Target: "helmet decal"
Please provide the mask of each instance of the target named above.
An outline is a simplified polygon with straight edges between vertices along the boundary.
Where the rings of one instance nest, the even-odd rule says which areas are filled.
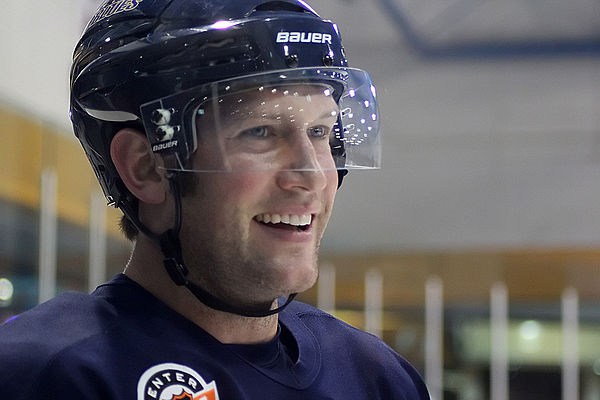
[[[289,32],[281,31],[283,32],[278,32],[276,42],[279,43],[296,43],[300,42],[305,43],[319,43],[323,44],[325,43],[332,44],[332,36],[329,34],[317,32]]]
[[[96,13],[89,22],[88,27],[90,27],[97,22],[101,20],[120,13],[136,9],[143,0],[107,0],[103,5],[102,4]]]

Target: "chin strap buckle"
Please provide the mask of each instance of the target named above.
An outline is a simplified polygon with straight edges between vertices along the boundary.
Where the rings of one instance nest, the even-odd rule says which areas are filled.
[[[187,279],[186,277],[188,272],[186,267],[173,258],[165,258],[163,261],[165,267],[170,277],[175,284],[179,286],[183,286],[187,284]]]

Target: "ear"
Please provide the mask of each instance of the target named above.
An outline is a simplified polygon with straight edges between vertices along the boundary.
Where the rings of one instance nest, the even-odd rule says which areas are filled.
[[[111,143],[110,152],[112,160],[122,180],[131,193],[140,200],[149,204],[158,204],[164,202],[169,188],[168,182],[164,175],[164,171],[158,168],[163,159],[156,157],[152,151],[149,142],[143,133],[131,128],[126,128],[120,130],[114,137]]]

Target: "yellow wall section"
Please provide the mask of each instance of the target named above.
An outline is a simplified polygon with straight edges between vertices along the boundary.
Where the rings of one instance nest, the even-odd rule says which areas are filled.
[[[10,201],[35,209],[39,208],[40,196],[40,181],[41,171],[49,166],[56,170],[58,183],[57,194],[57,210],[60,218],[81,226],[88,226],[90,197],[91,193],[100,189],[87,159],[77,139],[71,139],[38,121],[32,120],[6,108],[0,108],[0,137],[3,149],[0,159],[0,196]],[[106,225],[108,233],[112,235],[120,235],[117,224],[121,212],[109,206]]]
[[[41,166],[41,144],[42,134],[40,126],[0,108],[0,137],[4,147],[0,161],[0,196],[32,208],[37,208],[39,201],[39,186]]]

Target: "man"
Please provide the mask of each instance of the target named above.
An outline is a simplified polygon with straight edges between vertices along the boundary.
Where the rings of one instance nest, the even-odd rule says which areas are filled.
[[[88,295],[67,292],[0,327],[0,398],[15,399],[240,399],[427,399],[427,392],[416,370],[381,341],[307,305],[292,302],[295,294],[311,287],[317,279],[317,249],[330,216],[336,191],[348,169],[379,167],[378,117],[374,88],[366,72],[348,68],[336,25],[320,18],[304,1],[110,0],[101,5],[75,50],[71,83],[71,114],[75,131],[110,202],[124,211],[123,230],[136,244],[124,273]]]

